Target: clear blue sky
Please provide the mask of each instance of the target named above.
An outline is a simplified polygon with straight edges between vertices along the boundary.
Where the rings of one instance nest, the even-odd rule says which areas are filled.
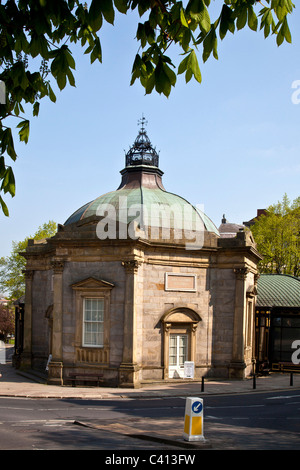
[[[13,165],[17,186],[16,197],[5,197],[10,211],[9,219],[1,213],[0,256],[10,255],[12,240],[18,241],[35,232],[40,225],[51,220],[62,224],[79,207],[106,192],[117,189],[125,161],[124,154],[133,142],[138,132],[137,122],[143,113],[148,122],[147,131],[153,144],[160,153],[160,168],[164,173],[163,182],[167,190],[179,194],[194,204],[203,204],[206,213],[218,227],[224,212],[228,221],[241,223],[254,217],[258,208],[264,208],[282,199],[285,192],[292,201],[300,195],[300,104],[292,104],[292,83],[300,78],[300,13],[297,9],[289,20],[294,44],[277,47],[274,36],[265,40],[262,32],[256,33],[244,30],[219,41],[219,61],[211,58],[201,68],[203,81],[201,85],[192,80],[187,86],[182,75],[179,79],[168,99],[155,93],[147,97],[138,83],[130,87],[130,73],[137,47],[135,39],[136,24],[134,16],[118,15],[115,26],[106,25],[102,34],[103,63],[90,65],[88,56],[83,56],[79,44],[76,50],[76,88],[69,87],[58,93],[56,105],[46,99],[42,100],[39,118],[31,118],[31,129],[29,142],[26,146],[15,138],[18,161]]]

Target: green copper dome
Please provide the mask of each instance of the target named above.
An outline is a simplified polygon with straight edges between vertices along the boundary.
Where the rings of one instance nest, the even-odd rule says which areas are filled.
[[[170,215],[171,228],[176,227],[180,229],[188,228],[195,229],[197,223],[202,222],[205,230],[212,232],[219,236],[219,232],[213,222],[200,209],[193,206],[180,196],[170,193],[159,188],[149,188],[142,187],[138,188],[122,188],[112,192],[103,195],[91,202],[85,205],[70,216],[64,225],[71,224],[95,215],[101,216],[110,207],[114,208],[117,219],[117,221],[124,221],[127,216],[128,223],[135,219],[139,212],[139,207],[142,211],[147,212],[147,219],[152,226],[160,226],[162,222],[160,220],[166,215]],[[146,214],[141,221],[145,221]]]
[[[166,191],[162,182],[163,173],[158,167],[158,154],[152,146],[143,126],[133,145],[126,155],[126,166],[121,172],[122,180],[118,190],[104,194],[80,208],[68,218],[64,225],[75,223],[93,216],[104,218],[107,223],[113,223],[112,218],[119,225],[124,223],[123,227],[135,223],[135,229],[144,230],[150,227],[157,235],[157,229],[164,230],[166,235],[170,229],[174,240],[181,231],[189,232],[202,231],[212,232],[219,237],[219,232],[213,223],[200,208],[193,206],[183,198],[175,194]]]

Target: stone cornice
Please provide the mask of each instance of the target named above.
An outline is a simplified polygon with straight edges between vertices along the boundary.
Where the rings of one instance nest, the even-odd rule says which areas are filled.
[[[247,254],[247,256],[251,255],[257,259],[258,260],[259,260],[263,259],[262,255],[258,252],[256,248],[252,246],[232,246],[228,247],[221,247],[219,248],[219,252],[220,254],[225,253],[243,253]]]

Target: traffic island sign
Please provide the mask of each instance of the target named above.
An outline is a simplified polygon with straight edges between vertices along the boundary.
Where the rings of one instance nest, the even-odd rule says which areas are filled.
[[[189,441],[204,441],[203,426],[204,428],[203,413],[203,399],[195,397],[187,397],[186,401],[184,427],[183,439]]]

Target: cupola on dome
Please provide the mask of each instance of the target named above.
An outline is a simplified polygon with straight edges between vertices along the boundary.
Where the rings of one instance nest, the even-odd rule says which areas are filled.
[[[126,156],[126,166],[145,165],[159,167],[159,157],[155,149],[153,148],[145,130],[145,120],[143,117],[140,122],[141,124],[141,128],[137,137],[133,145],[127,153]]]

